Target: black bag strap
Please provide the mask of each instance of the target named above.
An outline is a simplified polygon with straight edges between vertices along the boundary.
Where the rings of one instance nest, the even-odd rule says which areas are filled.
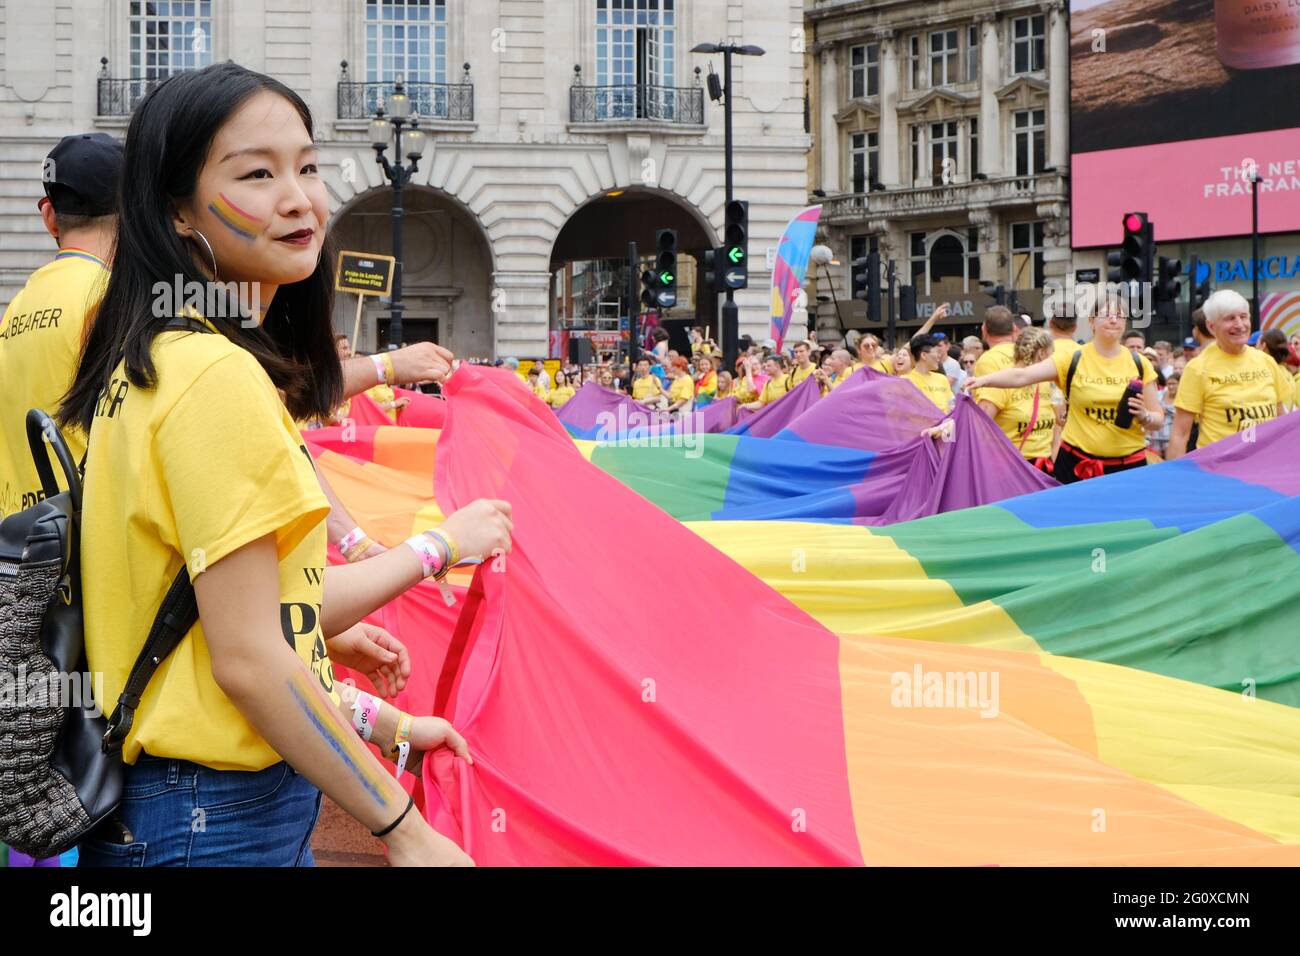
[[[1081,354],[1082,350],[1078,349],[1073,353],[1067,375],[1064,392],[1065,396],[1066,404],[1068,406],[1071,387],[1073,379],[1081,360]]]
[[[183,564],[165,594],[142,649],[130,672],[123,690],[109,719],[102,743],[103,753],[111,755],[119,754],[133,723],[135,711],[150,680],[160,665],[177,646],[198,620],[197,601],[187,567]],[[194,331],[213,332],[207,325],[189,318],[178,318],[164,326],[163,330],[177,329]],[[84,472],[85,459],[83,455],[82,468]]]
[[[58,426],[48,414],[39,409],[31,409],[26,413],[25,422],[29,447],[45,496],[52,497],[60,492],[45,444],[52,449],[68,484],[70,500],[73,513],[78,513],[81,508],[82,493],[81,474],[73,463],[71,453]]]
[[[197,601],[187,567],[183,565],[165,595],[144,645],[127,679],[125,686],[109,719],[102,746],[105,754],[118,754],[131,729],[135,711],[150,680],[162,662],[179,644],[198,619]]]

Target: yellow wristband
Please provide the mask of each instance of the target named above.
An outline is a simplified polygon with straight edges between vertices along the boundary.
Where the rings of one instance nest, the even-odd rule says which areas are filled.
[[[396,377],[395,370],[391,356],[388,352],[379,353],[385,369],[385,380],[388,385],[393,385]]]
[[[410,740],[410,733],[413,720],[413,715],[403,712],[400,715],[398,724],[393,743],[384,756],[391,758],[397,754],[401,744]]]
[[[367,536],[344,554],[345,560],[349,563],[355,563],[363,558],[365,553],[375,542]]]
[[[460,553],[453,537],[445,531],[443,527],[429,530],[429,533],[435,535],[441,539],[446,546],[449,553],[448,567],[454,566],[460,562]]]

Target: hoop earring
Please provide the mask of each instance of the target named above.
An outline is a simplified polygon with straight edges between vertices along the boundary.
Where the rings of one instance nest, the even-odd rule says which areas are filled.
[[[217,261],[211,245],[204,235],[196,228],[192,228],[191,236],[197,235],[202,242],[208,253],[212,261],[213,275],[213,281],[218,281]]]

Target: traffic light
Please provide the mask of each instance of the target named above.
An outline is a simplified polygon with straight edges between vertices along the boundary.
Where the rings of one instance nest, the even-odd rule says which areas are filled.
[[[868,273],[867,268],[868,260],[866,256],[851,261],[851,286],[853,298],[864,301],[868,300]]]
[[[912,285],[901,285],[899,289],[899,322],[904,325],[915,323],[917,318],[916,299],[916,287]]]
[[[854,258],[852,267],[853,271],[853,298],[867,301],[867,256],[859,256],[858,260]]]
[[[866,264],[867,278],[867,317],[870,322],[879,322],[883,320],[882,307],[881,262],[876,238],[872,236]]]
[[[658,283],[654,270],[646,269],[641,273],[641,282],[643,287],[640,298],[643,306],[648,309],[657,309]]]
[[[677,302],[677,280],[676,269],[677,247],[677,233],[670,229],[661,229],[656,232],[656,250],[652,269],[645,269],[640,276],[643,289],[640,302],[649,310],[662,311],[673,308]]]
[[[704,286],[715,293],[724,291],[723,277],[722,273],[723,251],[721,247],[705,251],[703,256],[704,276]]]
[[[724,288],[735,290],[747,287],[747,251],[748,205],[746,201],[734,200],[726,204],[725,210],[724,243],[721,249],[722,255],[722,276]]]
[[[656,305],[660,310],[672,309],[677,303],[677,280],[676,269],[678,236],[675,230],[661,229],[656,234],[656,243],[655,276],[657,287]]]
[[[1189,280],[1189,314],[1201,308],[1212,292],[1209,280],[1211,269],[1209,264],[1202,262],[1193,255],[1190,259],[1188,272]]]
[[[1182,273],[1181,260],[1162,257],[1158,257],[1159,272],[1157,281],[1154,287],[1154,301],[1158,304],[1175,302],[1180,294],[1181,288],[1178,278]]]
[[[867,255],[851,261],[851,273],[853,297],[867,303],[867,321],[880,322],[881,291],[880,262],[879,253],[873,249]]]
[[[1145,285],[1152,284],[1154,279],[1155,257],[1154,227],[1144,212],[1129,212],[1123,218],[1123,238],[1120,250],[1108,254],[1108,280],[1113,283],[1123,282],[1128,283],[1136,282]]]

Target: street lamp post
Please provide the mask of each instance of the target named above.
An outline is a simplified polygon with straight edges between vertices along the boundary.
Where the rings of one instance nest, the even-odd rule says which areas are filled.
[[[402,280],[403,268],[402,225],[404,216],[402,190],[416,172],[427,141],[426,133],[418,128],[418,119],[412,115],[410,100],[405,92],[402,80],[398,78],[388,102],[388,116],[381,104],[370,123],[371,143],[376,153],[376,160],[393,187],[392,219],[394,267],[390,305],[389,350],[400,347],[403,340],[402,313]],[[396,143],[396,162],[391,162],[385,155],[385,150]],[[410,160],[409,165],[402,163],[403,155]]]
[[[1258,195],[1260,179],[1257,165],[1251,173],[1252,221],[1252,289],[1251,314],[1252,328],[1257,330],[1260,326],[1259,306],[1260,302],[1259,291],[1260,242],[1259,223],[1259,202]]]
[[[732,54],[752,56],[762,56],[766,51],[755,45],[701,43],[692,48],[693,53],[721,53],[724,58],[724,83],[721,92],[724,104],[725,203],[729,206],[733,198],[732,78]],[[738,328],[738,309],[734,300],[734,290],[728,287],[725,293],[725,301],[722,308],[721,329],[723,339],[724,367],[734,369],[737,357],[739,333]],[[710,97],[716,100],[714,74],[710,73]]]
[[[833,251],[827,246],[823,244],[817,244],[810,249],[810,262],[821,267],[825,276],[830,293],[830,297],[834,307],[837,323],[837,327],[842,335],[844,332],[843,322],[833,280],[828,267],[831,264],[839,265],[838,261],[834,259]]]

